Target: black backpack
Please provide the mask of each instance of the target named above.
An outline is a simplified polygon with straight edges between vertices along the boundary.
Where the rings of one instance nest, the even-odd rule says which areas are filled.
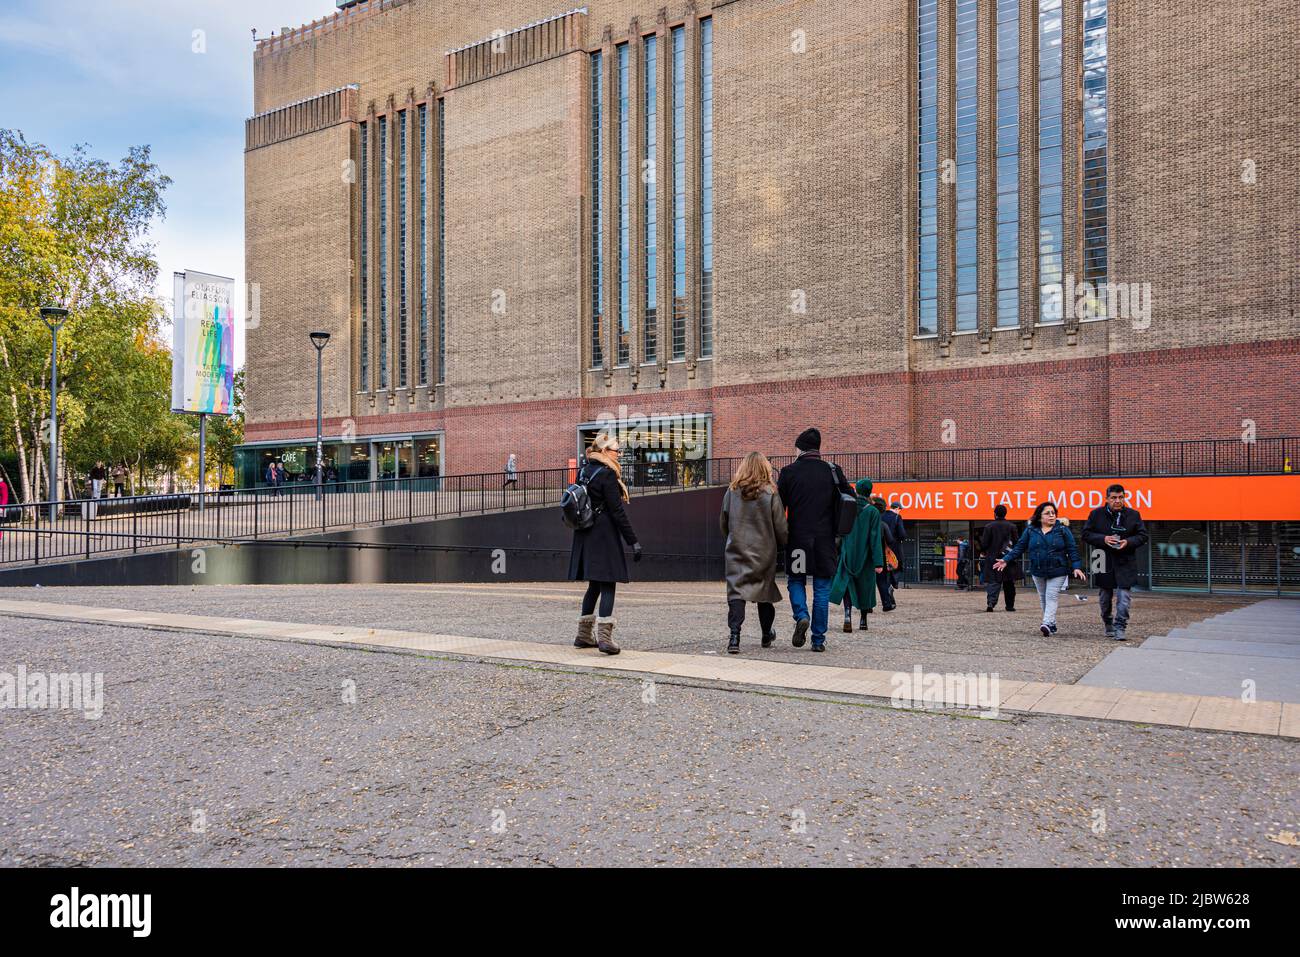
[[[598,468],[587,476],[585,466],[576,481],[568,486],[563,493],[560,505],[562,519],[565,525],[575,530],[587,530],[593,526],[600,512],[593,507],[587,485],[590,481],[601,469]]]
[[[858,499],[856,495],[843,492],[839,487],[839,479],[842,473],[837,466],[832,463],[826,462],[832,473],[832,479],[835,485],[834,491],[835,495],[833,515],[833,523],[836,529],[835,533],[837,537],[845,537],[852,532],[859,513],[858,506]]]

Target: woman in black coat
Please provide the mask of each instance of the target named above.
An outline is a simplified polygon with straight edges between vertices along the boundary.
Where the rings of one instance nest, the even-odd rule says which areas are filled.
[[[628,571],[623,542],[632,547],[634,561],[641,560],[642,550],[624,508],[629,493],[622,481],[618,439],[602,432],[597,437],[588,453],[587,461],[578,477],[579,482],[586,485],[595,517],[593,525],[588,529],[574,530],[568,580],[589,582],[583,599],[575,646],[581,648],[595,647],[605,654],[618,654],[621,649],[613,640],[615,621],[613,614],[616,583],[629,581]]]

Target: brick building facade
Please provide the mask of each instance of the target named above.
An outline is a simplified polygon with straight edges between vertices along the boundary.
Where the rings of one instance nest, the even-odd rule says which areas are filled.
[[[1232,437],[1252,422],[1259,435],[1297,435],[1300,238],[1300,3],[1194,5],[1163,0],[595,0],[577,11],[543,0],[502,0],[489,11],[450,0],[371,0],[257,44],[246,156],[247,276],[260,295],[247,332],[247,475],[256,480],[258,461],[315,435],[315,355],[306,333],[325,329],[324,420],[332,461],[350,477],[499,470],[511,450],[525,469],[561,466],[577,453],[581,425],[620,417],[705,416],[709,455],[788,451],[802,427],[819,424],[828,447],[850,451]],[[1116,289],[1107,316],[1087,315],[1090,290],[1059,291],[1066,276]]]

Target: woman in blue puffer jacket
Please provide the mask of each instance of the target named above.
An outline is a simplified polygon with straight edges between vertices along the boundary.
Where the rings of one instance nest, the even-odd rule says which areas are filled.
[[[1086,579],[1073,536],[1069,529],[1058,522],[1056,505],[1048,500],[1037,507],[1028,525],[1013,548],[993,564],[995,571],[1002,571],[1007,565],[1027,553],[1029,570],[1038,592],[1043,613],[1040,631],[1045,638],[1057,632],[1056,616],[1058,603],[1062,588],[1071,573],[1078,579]]]

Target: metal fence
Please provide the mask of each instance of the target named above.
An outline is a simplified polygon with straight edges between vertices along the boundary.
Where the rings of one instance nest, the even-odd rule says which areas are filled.
[[[422,521],[557,504],[573,473],[565,468],[519,472],[516,483],[507,483],[502,472],[328,483],[318,496],[314,483],[174,495],[133,496],[62,502],[53,518],[50,502],[17,504],[0,509],[0,567],[72,560],[208,542],[253,541],[351,528]],[[850,479],[869,477],[877,481],[1276,474],[1291,472],[1291,458],[1300,447],[1300,438],[1275,438],[1250,443],[1228,440],[890,452],[829,453],[824,457],[840,465]],[[624,469],[624,480],[640,494],[727,484],[742,459],[736,457],[631,464]],[[789,455],[771,458],[778,470],[795,458]]]

